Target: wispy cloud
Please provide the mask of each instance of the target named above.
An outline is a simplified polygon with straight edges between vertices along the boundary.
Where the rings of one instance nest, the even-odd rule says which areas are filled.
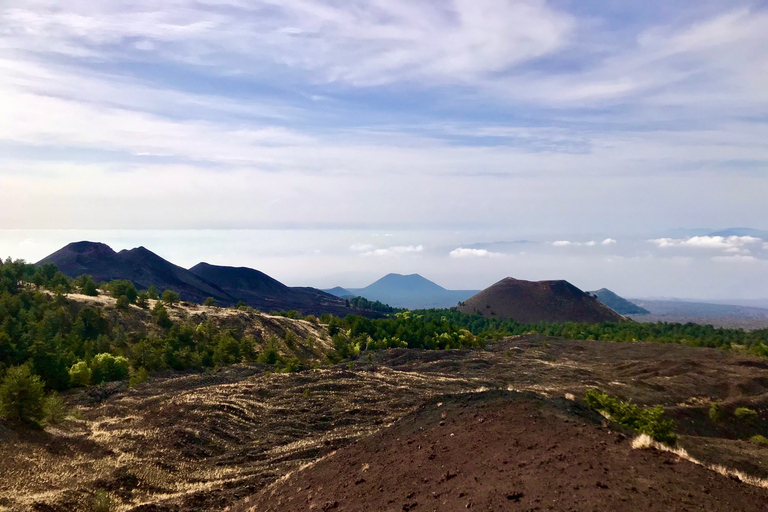
[[[406,246],[394,246],[386,248],[372,249],[360,253],[360,256],[367,257],[395,257],[415,253],[420,253],[424,251],[423,245],[410,245]]]
[[[555,247],[571,247],[569,246],[578,247],[582,246],[591,247],[595,246],[598,244],[593,240],[585,242],[577,242],[565,240],[558,240],[550,243]],[[602,245],[609,245],[604,242],[603,241]]]
[[[761,239],[749,236],[696,236],[685,239],[661,238],[648,241],[662,248],[681,247],[699,249],[721,250],[728,253],[749,253],[748,247],[761,242]]]
[[[761,261],[753,256],[747,255],[735,254],[737,255],[722,256],[718,256],[712,257],[712,260],[716,262],[727,263],[755,263]]]
[[[476,249],[459,247],[449,252],[449,256],[453,258],[464,258],[479,257],[483,258],[492,257],[499,257],[503,255],[501,253],[489,251],[485,249]]]

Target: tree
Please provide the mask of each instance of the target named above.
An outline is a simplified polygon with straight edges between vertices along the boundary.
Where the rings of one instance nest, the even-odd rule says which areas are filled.
[[[217,307],[218,305],[217,301],[212,297],[207,297],[202,305],[212,307]]]
[[[180,298],[179,294],[175,291],[171,290],[164,290],[161,296],[161,301],[170,304],[175,304],[179,302]]]
[[[173,323],[166,309],[163,305],[161,301],[157,301],[153,309],[153,313],[156,317],[158,325],[162,327],[167,329],[171,327]]]
[[[125,280],[114,280],[109,283],[110,290],[113,297],[118,298],[122,296],[125,296],[129,304],[133,304],[136,300],[138,296],[135,286],[131,281]]]
[[[129,374],[129,360],[121,356],[115,357],[108,353],[102,353],[95,355],[91,363],[92,379],[93,384],[98,384],[102,382],[106,382],[126,379]]]
[[[72,366],[69,371],[71,383],[72,386],[88,386],[91,381],[92,372],[85,361],[79,361]]]
[[[40,378],[32,372],[29,366],[24,366],[11,367],[7,372],[0,386],[0,415],[11,421],[38,425],[44,417],[44,385]]]
[[[80,290],[82,294],[90,296],[97,296],[98,294],[97,285],[93,279],[91,275],[83,274],[76,279],[75,284]]]
[[[156,300],[158,297],[158,291],[156,286],[154,285],[150,285],[147,290],[147,295],[149,299]]]

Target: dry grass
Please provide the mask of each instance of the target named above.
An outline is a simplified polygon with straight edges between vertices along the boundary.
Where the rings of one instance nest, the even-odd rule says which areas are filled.
[[[704,467],[719,474],[727,477],[734,478],[744,483],[758,487],[768,489],[768,479],[764,479],[751,476],[739,470],[731,469],[719,464],[709,464],[698,459],[690,455],[685,449],[678,447],[672,447],[654,440],[649,436],[644,433],[632,440],[632,449],[652,449],[672,453],[685,460]]]

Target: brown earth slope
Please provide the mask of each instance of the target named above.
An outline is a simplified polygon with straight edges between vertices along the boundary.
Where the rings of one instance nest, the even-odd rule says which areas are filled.
[[[564,280],[531,282],[507,277],[459,304],[458,311],[469,314],[479,313],[484,316],[508,319],[524,323],[547,322],[574,322],[597,323],[609,321],[621,321],[625,318],[586,293]]]
[[[580,398],[591,387],[642,405],[661,404],[677,423],[681,446],[704,462],[722,464],[761,478],[768,478],[768,448],[748,441],[751,435],[768,432],[768,365],[765,360],[724,351],[665,344],[562,340],[535,335],[503,339],[490,350],[427,351],[400,349],[372,353],[370,363],[365,353],[354,365],[292,374],[268,374],[264,365],[234,366],[216,372],[156,378],[129,390],[123,382],[67,395],[83,416],[29,435],[0,427],[0,511],[94,512],[98,490],[106,491],[115,512],[174,512],[219,511],[261,491],[285,475],[372,434],[415,411],[422,404],[442,395],[492,390],[529,392],[557,400],[568,392]],[[587,453],[591,444],[571,445],[568,423],[551,435],[568,458],[567,446],[586,452],[582,459],[602,471],[600,450]],[[734,489],[712,485],[713,496],[736,505]],[[748,424],[734,415],[736,407],[754,408],[758,415]],[[712,400],[721,403],[723,419],[714,423],[707,415]],[[556,458],[536,459],[554,474],[560,467]],[[529,430],[542,429],[543,419],[534,424],[508,419]],[[739,494],[752,493],[754,488],[734,481]],[[459,416],[449,410],[445,426]],[[667,488],[648,483],[659,491],[659,501]],[[392,502],[400,510],[405,502]],[[514,415],[528,414],[512,408]],[[711,478],[729,480],[713,473]],[[558,498],[556,486],[551,499]]]
[[[672,510],[706,511],[763,511],[768,505],[768,490],[746,486],[668,453],[633,449],[627,437],[600,427],[602,417],[566,399],[547,400],[535,395],[506,392],[486,392],[434,399],[393,426],[336,452],[317,463],[282,480],[230,509],[234,512],[287,512],[306,510],[349,512],[380,511],[539,510],[657,512]]]

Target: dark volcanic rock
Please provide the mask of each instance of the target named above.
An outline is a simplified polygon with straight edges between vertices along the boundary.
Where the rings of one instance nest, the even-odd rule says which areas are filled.
[[[524,323],[547,322],[576,322],[595,323],[626,320],[625,318],[591,296],[564,280],[531,282],[507,277],[468,299],[458,307],[459,311],[469,314],[479,313],[484,316],[492,316],[503,319],[510,319]]]

